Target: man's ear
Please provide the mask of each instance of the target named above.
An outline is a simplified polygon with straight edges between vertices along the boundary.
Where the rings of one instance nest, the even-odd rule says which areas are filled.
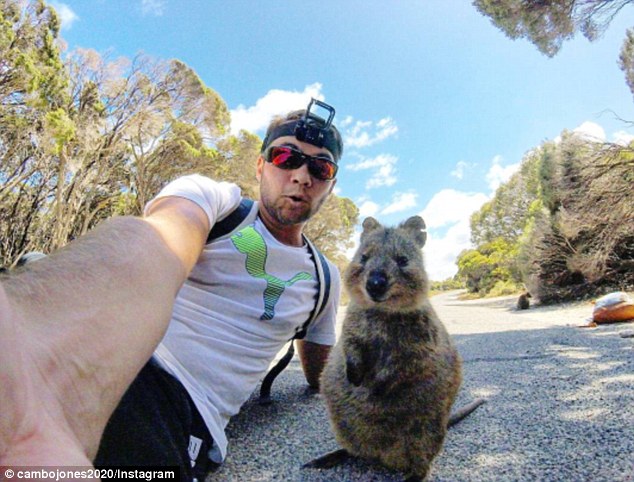
[[[264,159],[262,155],[260,155],[257,160],[256,167],[256,178],[259,183],[261,181],[261,177],[264,164]]]

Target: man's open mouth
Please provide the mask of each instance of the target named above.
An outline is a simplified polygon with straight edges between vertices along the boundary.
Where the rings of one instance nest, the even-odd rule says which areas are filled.
[[[287,198],[295,202],[307,203],[308,202],[307,198],[303,197],[304,196],[288,195]]]

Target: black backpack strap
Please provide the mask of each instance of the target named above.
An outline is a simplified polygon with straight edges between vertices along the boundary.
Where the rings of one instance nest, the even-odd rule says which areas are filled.
[[[307,244],[310,253],[316,268],[318,283],[318,293],[315,305],[309,317],[300,330],[295,334],[294,339],[302,339],[306,336],[307,329],[311,322],[315,320],[323,311],[328,302],[330,296],[331,280],[330,268],[326,259],[320,251],[306,238],[304,238]]]
[[[214,224],[209,234],[206,242],[207,244],[215,240],[232,232],[241,225],[246,223],[257,216],[257,205],[253,200],[243,197],[238,207],[222,220]]]
[[[259,404],[266,405],[272,403],[270,395],[272,385],[275,379],[288,365],[292,359],[295,353],[294,340],[304,338],[307,332],[308,327],[312,321],[316,319],[323,311],[330,297],[331,281],[331,275],[327,260],[323,255],[308,239],[304,237],[316,269],[317,275],[318,290],[316,302],[308,318],[301,327],[291,339],[287,352],[267,374],[263,380],[260,391]]]
[[[289,347],[286,353],[269,371],[262,382],[258,401],[260,405],[268,405],[272,403],[272,400],[270,394],[272,385],[275,379],[288,365],[292,359],[295,353],[294,342],[295,338],[292,338],[290,342]]]

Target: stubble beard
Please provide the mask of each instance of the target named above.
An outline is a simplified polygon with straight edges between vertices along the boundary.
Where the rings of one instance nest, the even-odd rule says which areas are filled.
[[[313,211],[308,204],[304,209],[299,210],[295,209],[289,209],[284,206],[284,199],[281,199],[276,202],[271,202],[264,197],[263,198],[263,203],[265,208],[271,217],[283,226],[290,226],[304,223],[312,217]]]
[[[290,209],[285,206],[286,203],[285,198],[281,197],[276,200],[271,200],[266,193],[262,193],[261,198],[264,207],[270,216],[277,221],[280,225],[289,226],[306,223],[317,213],[327,198],[325,195],[316,205],[307,203],[303,209]]]

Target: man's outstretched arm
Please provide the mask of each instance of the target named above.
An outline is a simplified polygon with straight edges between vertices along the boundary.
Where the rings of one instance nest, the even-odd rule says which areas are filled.
[[[156,202],[146,219],[127,217],[111,219],[87,235],[48,257],[31,264],[28,269],[3,281],[0,287],[0,420],[0,465],[82,465],[90,462],[96,451],[104,426],[126,388],[150,356],[166,330],[175,296],[202,249],[209,227],[207,218],[201,208],[186,199],[166,198]]]

